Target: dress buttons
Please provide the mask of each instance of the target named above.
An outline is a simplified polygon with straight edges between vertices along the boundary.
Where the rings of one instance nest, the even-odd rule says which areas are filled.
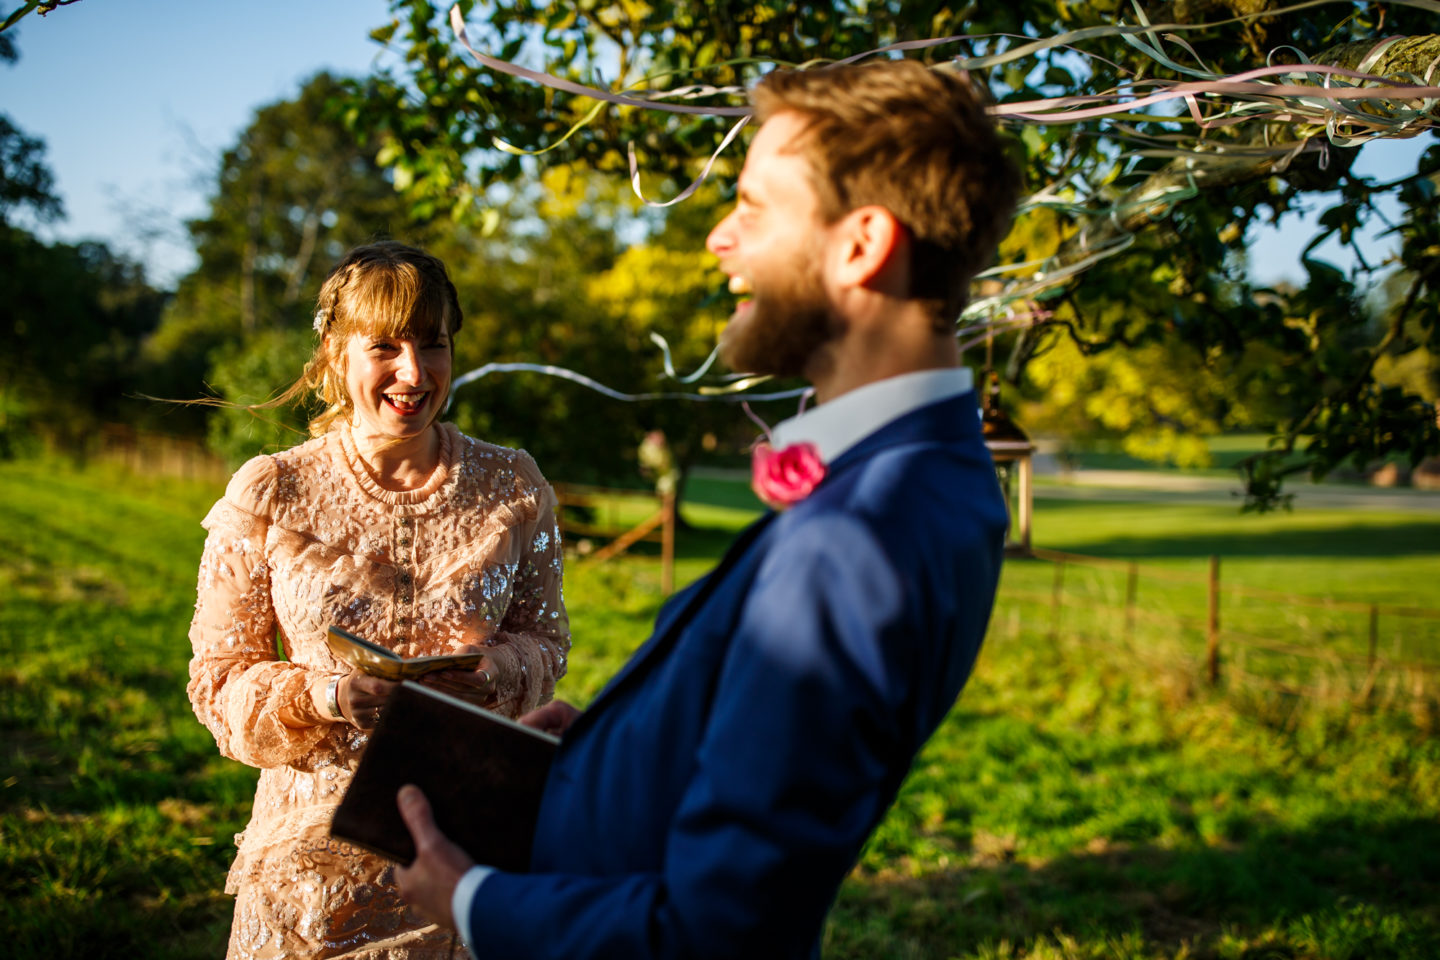
[[[400,526],[409,528],[412,524],[412,519],[407,516],[399,518],[399,522]]]
[[[410,539],[407,537],[401,537],[398,541],[398,545],[401,547],[408,547],[410,544]]]
[[[411,575],[407,572],[401,572],[398,578],[399,582],[403,585],[408,585],[411,581]]]

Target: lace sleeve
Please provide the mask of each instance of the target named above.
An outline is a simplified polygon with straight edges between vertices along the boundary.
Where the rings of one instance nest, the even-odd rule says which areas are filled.
[[[534,521],[515,533],[524,536],[510,602],[496,635],[496,647],[489,653],[500,669],[499,710],[517,715],[534,709],[552,699],[556,681],[566,673],[571,637],[562,592],[563,556],[557,518],[557,501],[553,490],[530,461],[527,465],[536,472],[538,510]]]
[[[286,764],[308,753],[325,736],[329,724],[315,706],[315,687],[329,680],[304,667],[279,660],[276,651],[276,620],[271,601],[269,572],[264,551],[268,521],[266,517],[277,470],[269,457],[252,459],[235,474],[225,495],[202,521],[208,532],[199,571],[196,608],[190,631],[193,654],[187,691],[195,713],[216,738],[221,754],[252,766],[269,767]]]

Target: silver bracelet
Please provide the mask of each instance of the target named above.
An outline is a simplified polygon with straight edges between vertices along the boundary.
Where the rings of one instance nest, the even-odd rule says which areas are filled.
[[[326,689],[326,704],[331,717],[338,720],[345,719],[338,703],[338,686],[345,675],[336,675],[331,678]]]

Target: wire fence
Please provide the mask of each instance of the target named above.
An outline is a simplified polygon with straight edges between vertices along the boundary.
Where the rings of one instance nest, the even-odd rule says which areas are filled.
[[[997,605],[997,624],[1017,630],[1021,619],[1039,625],[1052,641],[1067,639],[1098,645],[1151,666],[1189,671],[1214,686],[1365,707],[1402,706],[1433,710],[1440,701],[1440,609],[1282,592],[1249,586],[1223,577],[1221,558],[1212,556],[1204,574],[1036,548],[1032,555],[1040,564],[1009,564]]]
[[[1018,635],[1022,621],[1033,629],[1038,623],[1051,641],[1074,641],[1126,656],[1151,667],[1185,671],[1215,686],[1366,707],[1401,706],[1434,711],[1440,707],[1440,609],[1279,591],[1250,586],[1224,576],[1221,558],[1211,557],[1205,573],[1037,548],[1029,561],[1007,562],[995,616],[996,627]],[[665,593],[673,589],[676,521],[674,504],[647,492],[556,484],[566,535],[598,541],[591,560],[601,562],[643,540],[659,542]],[[76,442],[49,444],[85,461],[116,463],[134,472],[224,482],[230,472],[225,462],[194,441],[107,425]]]

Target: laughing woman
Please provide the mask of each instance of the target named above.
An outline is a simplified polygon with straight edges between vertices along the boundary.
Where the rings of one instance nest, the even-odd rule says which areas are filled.
[[[225,888],[237,896],[229,958],[310,957],[416,958],[448,955],[451,940],[404,907],[386,861],[329,840],[329,823],[392,684],[349,670],[329,654],[324,635],[333,623],[409,657],[475,650],[486,654],[476,670],[431,674],[425,682],[512,717],[548,701],[565,668],[570,639],[561,593],[561,555],[553,492],[528,454],[476,441],[439,419],[450,386],[454,338],[463,323],[454,288],[440,260],[398,243],[376,243],[350,251],[321,287],[316,318],[318,344],[293,395],[314,391],[326,405],[307,443],[245,463],[203,522],[209,533],[201,560],[188,692],[195,710],[225,756],[262,769],[253,810]]]

